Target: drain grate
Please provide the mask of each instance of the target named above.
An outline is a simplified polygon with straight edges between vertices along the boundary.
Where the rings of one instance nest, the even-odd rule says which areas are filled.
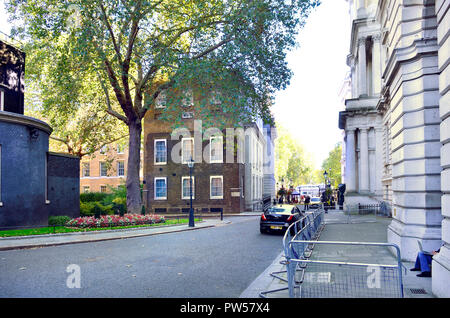
[[[411,288],[409,289],[412,294],[427,294],[427,292],[422,288]]]

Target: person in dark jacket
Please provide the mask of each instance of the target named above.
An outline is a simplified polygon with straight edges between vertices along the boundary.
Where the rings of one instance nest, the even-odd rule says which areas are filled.
[[[311,201],[310,197],[308,196],[310,195],[306,195],[305,198],[305,210],[308,210],[309,208],[309,204]]]

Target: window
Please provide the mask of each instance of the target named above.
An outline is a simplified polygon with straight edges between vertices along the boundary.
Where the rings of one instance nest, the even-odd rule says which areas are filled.
[[[90,175],[90,163],[83,163],[82,174],[83,177],[89,177]]]
[[[194,139],[192,138],[183,138],[182,141],[182,163],[185,164],[192,159],[194,159],[195,161],[194,154]]]
[[[100,176],[107,176],[107,166],[105,162],[100,162]]]
[[[161,91],[157,98],[156,97],[155,104],[155,108],[165,108],[166,106],[166,100],[167,96],[165,91]]]
[[[167,198],[167,181],[165,177],[161,177],[159,178],[155,178],[154,181],[155,196],[155,200],[166,200]]]
[[[124,152],[125,146],[123,145],[117,144],[117,153],[119,154],[123,154]]]
[[[193,106],[194,102],[193,96],[193,92],[192,89],[189,89],[185,91],[183,96],[182,97],[182,107],[189,107]]]
[[[106,153],[108,149],[106,145],[105,145],[101,147],[100,152],[101,154],[105,154]]]
[[[125,176],[125,166],[123,161],[118,161],[117,164],[117,168],[118,176]]]
[[[210,179],[210,198],[213,199],[223,199],[223,176],[211,176]]]
[[[188,177],[182,177],[182,199],[190,199],[190,177],[186,176]],[[192,178],[192,196],[193,200],[195,196],[195,180],[193,176]]]
[[[217,137],[211,137],[210,140],[210,163],[222,163],[223,161],[223,139],[222,135]]]
[[[88,186],[83,186],[83,193],[89,193],[90,191],[90,187]]]
[[[107,188],[106,185],[101,185],[100,188],[100,192],[102,193],[106,193],[107,192]]]
[[[154,163],[157,164],[166,164],[167,162],[167,143],[165,139],[156,139],[154,142]]]
[[[212,91],[210,94],[210,101],[211,105],[220,106],[218,105],[222,104],[222,100],[223,98],[221,92],[217,91]]]
[[[2,90],[0,90],[0,111],[4,111],[5,92]]]
[[[194,117],[194,113],[192,112],[183,112],[182,115],[182,119],[190,119]]]

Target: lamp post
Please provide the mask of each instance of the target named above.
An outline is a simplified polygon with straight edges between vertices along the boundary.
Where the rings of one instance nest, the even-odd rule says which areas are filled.
[[[194,161],[191,156],[191,158],[187,164],[188,164],[190,175],[190,179],[189,177],[190,183],[190,203],[189,222],[189,227],[193,227],[195,226],[194,221],[194,216],[192,204],[192,172],[194,165]]]
[[[323,174],[324,178],[324,184],[326,188],[327,182],[327,178],[328,174],[326,170],[325,170]]]

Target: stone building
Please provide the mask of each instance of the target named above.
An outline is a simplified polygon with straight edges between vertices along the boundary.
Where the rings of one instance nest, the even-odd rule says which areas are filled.
[[[263,195],[263,200],[265,201],[270,200],[271,203],[275,197],[276,199],[276,190],[275,167],[275,141],[277,137],[277,132],[276,127],[272,126],[268,124],[263,125],[264,131],[264,135],[266,140],[265,145],[263,157]]]
[[[345,131],[345,158],[346,208],[351,209],[356,203],[383,202],[388,205],[393,219],[388,229],[388,241],[396,244],[401,248],[402,259],[413,261],[418,251],[417,241],[421,241],[424,249],[435,250],[441,247],[439,254],[433,258],[432,271],[432,288],[435,296],[450,297],[450,124],[450,67],[450,0],[348,0],[352,25],[350,52],[346,61],[351,70],[352,96],[345,101],[346,110],[340,113],[339,127]]]
[[[148,211],[158,213],[188,213],[190,206],[190,172],[187,163],[191,157],[195,162],[192,175],[192,187],[193,207],[196,213],[205,213],[214,212],[233,213],[245,211],[258,211],[262,209],[263,190],[264,180],[263,158],[266,141],[261,120],[238,128],[215,129],[211,127],[204,129],[200,117],[195,115],[195,104],[202,94],[192,89],[185,95],[189,96],[187,103],[183,102],[184,110],[182,116],[183,128],[173,130],[167,122],[158,118],[164,110],[164,94],[161,94],[153,107],[149,109],[144,119],[144,181],[143,200]],[[216,116],[223,116],[219,109]]]
[[[79,217],[79,158],[71,155],[48,152],[49,137],[53,129],[46,123],[31,117],[24,116],[24,95],[25,53],[18,48],[4,41],[0,41],[0,228],[5,228],[48,225],[48,216],[64,215],[72,217]]]

